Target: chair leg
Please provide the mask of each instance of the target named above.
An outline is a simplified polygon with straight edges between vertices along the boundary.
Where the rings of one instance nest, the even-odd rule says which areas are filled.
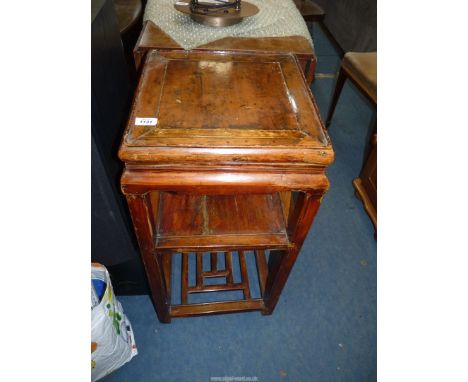
[[[329,109],[325,125],[328,130],[332,117],[338,100],[342,90],[344,84],[346,79],[346,75],[343,69],[341,67],[337,78],[337,79],[332,99]]]

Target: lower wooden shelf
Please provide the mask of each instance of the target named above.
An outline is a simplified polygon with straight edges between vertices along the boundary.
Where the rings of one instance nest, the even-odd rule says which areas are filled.
[[[155,240],[155,250],[167,250],[176,249],[180,251],[193,249],[199,250],[218,250],[231,248],[242,249],[252,248],[277,249],[288,247],[289,243],[281,200],[278,194],[244,195],[192,195],[161,192],[159,199],[158,218],[156,223],[157,233]]]

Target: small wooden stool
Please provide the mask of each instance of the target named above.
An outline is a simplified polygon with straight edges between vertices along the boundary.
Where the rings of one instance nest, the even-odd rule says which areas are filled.
[[[126,163],[120,186],[127,199],[157,313],[161,322],[170,322],[171,318],[210,314],[258,310],[265,314],[272,313],[329,184],[324,170],[333,160],[333,152],[329,138],[322,125],[317,108],[294,54],[253,54],[249,53],[185,51],[148,51],[128,124],[118,155]],[[194,302],[189,299],[195,294],[222,291],[241,291],[244,299],[213,302]],[[181,298],[178,304],[172,292],[172,261],[175,256],[181,257]],[[246,262],[246,256],[255,256],[259,283],[260,296],[255,297],[251,292]],[[189,257],[196,259],[196,276],[190,284]],[[234,254],[239,262],[241,281],[233,279]],[[224,256],[225,268],[219,270],[218,259]],[[212,278],[222,279],[223,283],[213,285]],[[209,267],[202,266],[206,256],[210,262]]]
[[[369,100],[375,107],[377,104],[377,52],[361,53],[349,52],[344,56],[338,76],[333,96],[326,121],[327,129],[329,126],[338,100],[345,82],[348,77],[356,86]],[[353,180],[353,185],[356,191],[356,195],[363,203],[365,210],[369,216],[374,226],[377,231],[377,134],[375,125],[373,134],[370,144],[370,152],[364,164],[359,177]]]
[[[331,103],[329,109],[326,121],[326,127],[329,127],[335,108],[346,79],[349,78],[356,86],[369,100],[375,107],[377,104],[377,52],[360,53],[352,52],[347,52],[342,61]]]

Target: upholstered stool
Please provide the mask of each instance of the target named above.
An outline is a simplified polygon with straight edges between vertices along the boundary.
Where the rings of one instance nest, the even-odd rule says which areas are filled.
[[[329,127],[334,111],[342,89],[346,79],[349,78],[364,95],[375,105],[377,104],[377,52],[358,53],[356,52],[347,52],[342,61],[333,96],[329,109],[326,121],[326,127]]]

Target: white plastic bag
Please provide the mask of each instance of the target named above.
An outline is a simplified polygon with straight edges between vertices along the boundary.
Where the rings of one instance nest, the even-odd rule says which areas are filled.
[[[114,295],[109,274],[106,268],[102,264],[92,263],[91,278],[105,284],[105,289],[101,298],[92,283],[91,314],[91,376],[93,382],[101,378],[117,369],[137,355],[137,350],[131,325],[124,313],[121,305],[117,300]]]

